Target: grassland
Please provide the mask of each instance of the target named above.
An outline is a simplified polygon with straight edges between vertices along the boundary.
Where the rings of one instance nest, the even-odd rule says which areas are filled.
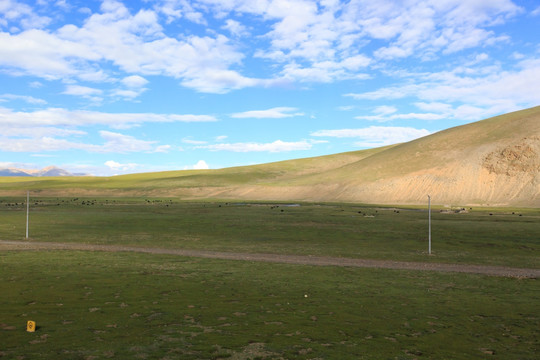
[[[534,359],[539,349],[540,289],[537,279],[498,278],[480,275],[292,265],[190,258],[167,255],[73,251],[0,251],[1,316],[0,321],[0,356],[9,359],[223,359],[408,359],[427,358],[468,359],[475,358]],[[441,213],[438,207],[433,212],[433,256],[427,256],[427,213],[422,208],[394,208],[353,204],[184,202],[161,198],[32,198],[30,235],[32,242],[46,241],[246,252],[258,252],[455,263],[484,264],[539,268],[540,209],[469,209],[469,213]],[[2,198],[0,204],[0,240],[19,240],[25,237],[25,198]],[[26,320],[36,320],[39,329],[34,333],[25,332]]]
[[[405,359],[428,358],[469,359],[473,358],[534,359],[538,350],[539,293],[537,281],[467,275],[271,264],[120,253],[53,252],[1,252],[2,316],[0,323],[0,355],[10,359],[220,359]],[[39,329],[34,333],[25,333],[26,320],[35,320]]]
[[[406,261],[425,261],[527,267],[540,267],[537,256],[540,250],[540,209],[468,209],[468,213],[458,214],[446,208],[434,208],[432,218],[432,237],[434,256],[427,257],[427,212],[425,208],[399,208],[344,204],[316,204],[306,203],[292,204],[209,202],[182,202],[170,199],[84,198],[36,198],[32,201],[30,235],[33,241],[72,242],[92,244],[108,244],[244,252],[257,252],[397,260]],[[2,198],[0,202],[0,239],[19,240],[25,236],[26,209],[23,198]]]

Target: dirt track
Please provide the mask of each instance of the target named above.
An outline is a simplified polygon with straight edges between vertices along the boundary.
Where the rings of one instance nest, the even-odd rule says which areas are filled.
[[[478,265],[431,263],[407,262],[384,260],[360,259],[331,257],[251,253],[215,252],[217,251],[152,248],[111,245],[99,245],[68,243],[38,242],[24,241],[6,241],[0,240],[0,251],[7,250],[72,250],[118,252],[134,252],[156,254],[164,254],[193,257],[264,262],[324,266],[334,266],[410,270],[466,273],[505,277],[530,278],[540,278],[540,269],[533,269]]]

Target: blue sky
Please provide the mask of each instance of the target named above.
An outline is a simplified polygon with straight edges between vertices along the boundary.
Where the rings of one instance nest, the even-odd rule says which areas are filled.
[[[108,175],[153,171],[231,167],[358,150],[407,141],[444,129],[540,104],[540,3],[536,0],[406,0],[319,0],[184,0],[102,1],[84,0],[32,1],[0,0],[0,167],[32,169],[53,165],[78,173]]]

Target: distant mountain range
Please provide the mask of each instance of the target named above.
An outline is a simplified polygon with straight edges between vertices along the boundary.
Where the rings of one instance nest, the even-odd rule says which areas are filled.
[[[88,174],[75,173],[71,173],[63,169],[54,166],[50,166],[44,168],[40,170],[33,170],[10,168],[4,169],[0,169],[0,176],[5,177],[47,177],[70,176],[84,176]]]

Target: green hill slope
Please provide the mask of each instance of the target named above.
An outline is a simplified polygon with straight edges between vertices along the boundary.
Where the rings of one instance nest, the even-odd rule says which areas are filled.
[[[380,148],[302,159],[250,166],[211,170],[172,171],[157,173],[146,173],[111,177],[29,178],[0,178],[0,194],[20,193],[30,190],[46,195],[161,196],[173,196],[192,199],[201,198],[292,201],[334,201],[400,204],[425,203],[428,193],[438,204],[471,205],[540,206],[540,107],[528,109],[449,129],[411,142]]]

